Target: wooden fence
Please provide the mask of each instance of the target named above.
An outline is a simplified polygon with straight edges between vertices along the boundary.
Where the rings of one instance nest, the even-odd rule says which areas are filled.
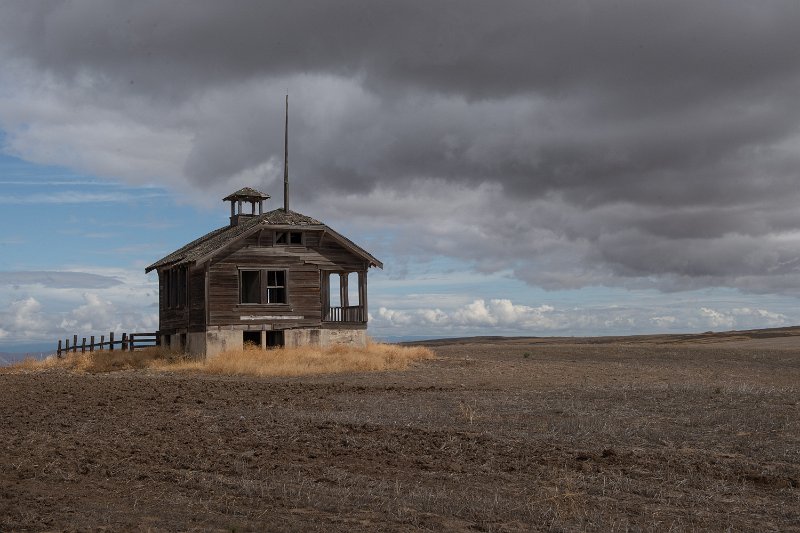
[[[68,337],[62,344],[62,340],[58,340],[57,355],[59,357],[71,352],[76,354],[79,350],[82,353],[106,349],[110,351],[114,351],[117,345],[121,351],[130,351],[143,348],[157,346],[160,344],[159,337],[156,332],[140,333],[122,333],[120,338],[115,341],[115,332],[110,332],[107,341],[105,335],[101,335],[99,342],[95,342],[95,336],[90,336],[87,343],[87,338],[82,338],[80,345],[78,342],[78,335],[73,335],[71,345]]]

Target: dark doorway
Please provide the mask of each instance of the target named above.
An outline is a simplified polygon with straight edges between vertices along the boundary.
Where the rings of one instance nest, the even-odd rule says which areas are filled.
[[[267,347],[280,347],[284,346],[284,331],[267,331]]]
[[[243,331],[243,345],[245,348],[252,347],[261,348],[261,331]]]

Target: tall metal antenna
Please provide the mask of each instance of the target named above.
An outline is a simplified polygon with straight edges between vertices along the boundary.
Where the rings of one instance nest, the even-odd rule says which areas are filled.
[[[285,143],[284,166],[284,212],[289,213],[289,189],[288,166],[288,91],[286,97],[285,126]]]

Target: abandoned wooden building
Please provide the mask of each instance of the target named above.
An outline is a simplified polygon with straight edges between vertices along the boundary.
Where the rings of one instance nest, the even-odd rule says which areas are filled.
[[[288,188],[284,190],[285,207],[265,212],[264,203],[271,197],[251,188],[244,188],[224,198],[230,205],[230,223],[199,238],[145,268],[147,272],[157,270],[159,282],[159,333],[162,344],[199,356],[211,356],[225,350],[241,348],[246,341],[264,347],[312,344],[325,345],[336,343],[365,344],[368,315],[367,300],[367,274],[370,267],[383,267],[382,263],[362,248],[318,220],[288,209]],[[357,301],[351,301],[351,284],[357,284]],[[338,280],[338,294],[331,294],[331,279]]]

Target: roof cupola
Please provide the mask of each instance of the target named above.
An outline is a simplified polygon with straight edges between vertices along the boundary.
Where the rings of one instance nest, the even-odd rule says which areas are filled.
[[[229,201],[231,214],[230,219],[230,225],[235,226],[239,224],[240,219],[248,219],[260,215],[264,213],[264,201],[270,198],[270,195],[261,192],[249,187],[245,187],[229,195],[222,200]],[[245,213],[243,209],[243,205],[250,203],[250,213]]]

